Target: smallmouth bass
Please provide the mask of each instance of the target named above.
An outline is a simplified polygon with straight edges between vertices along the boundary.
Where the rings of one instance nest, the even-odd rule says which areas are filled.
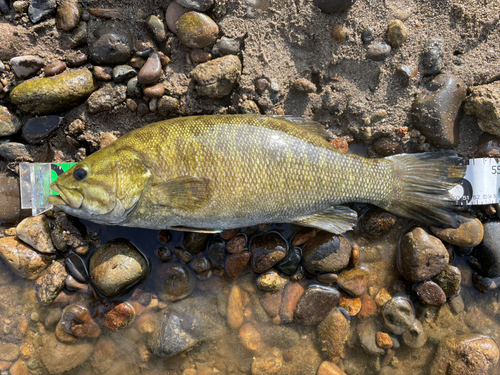
[[[447,192],[465,175],[465,167],[456,165],[459,158],[455,153],[447,152],[397,155],[379,159],[370,159],[344,152],[330,145],[322,135],[324,131],[320,124],[305,119],[280,116],[237,115],[207,115],[172,119],[151,124],[123,136],[110,145],[91,155],[60,176],[50,187],[60,195],[49,196],[49,202],[71,215],[102,224],[159,229],[176,229],[213,232],[265,223],[290,223],[317,228],[339,234],[353,228],[357,222],[357,212],[341,204],[352,202],[370,203],[397,215],[435,226],[456,227],[460,224],[457,215],[451,211],[454,203]]]

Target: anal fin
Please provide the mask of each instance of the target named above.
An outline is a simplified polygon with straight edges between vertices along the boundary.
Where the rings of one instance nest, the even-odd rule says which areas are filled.
[[[297,218],[293,221],[294,224],[321,229],[336,234],[340,234],[352,229],[357,223],[357,212],[345,206],[336,206],[338,207],[333,207],[321,213],[303,217]]]

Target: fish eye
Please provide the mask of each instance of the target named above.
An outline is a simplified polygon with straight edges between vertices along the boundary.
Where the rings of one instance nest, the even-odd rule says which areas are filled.
[[[86,170],[81,168],[78,168],[73,171],[73,175],[76,180],[81,180],[85,178],[87,174],[87,172]]]

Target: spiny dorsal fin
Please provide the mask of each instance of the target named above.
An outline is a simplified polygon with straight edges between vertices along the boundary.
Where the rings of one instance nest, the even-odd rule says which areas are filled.
[[[319,214],[312,215],[295,219],[292,221],[296,224],[321,229],[336,234],[341,234],[353,228],[357,223],[357,213],[353,210],[344,206],[336,206],[338,207],[333,207]]]
[[[151,191],[153,202],[159,205],[171,207],[172,208],[190,210],[199,208],[206,204],[212,195],[212,187],[211,180],[207,178],[188,176],[181,176],[152,186]]]

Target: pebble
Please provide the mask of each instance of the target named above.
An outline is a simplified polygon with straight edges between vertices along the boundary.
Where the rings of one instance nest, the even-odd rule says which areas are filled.
[[[137,75],[137,73],[134,68],[128,65],[118,65],[113,68],[112,73],[112,78],[115,83],[122,83],[127,81],[128,82],[129,80]]]
[[[430,373],[435,374],[488,374],[495,367],[498,362],[499,356],[499,350],[497,345],[494,340],[487,336],[478,334],[470,334],[466,335],[447,337],[440,341],[434,360],[430,369]]]
[[[341,43],[345,41],[347,36],[347,32],[345,28],[340,24],[335,24],[332,29],[331,35],[334,40]]]
[[[389,55],[391,51],[391,48],[387,43],[383,42],[373,42],[368,46],[367,53],[367,58],[376,61],[382,61],[386,59]]]
[[[15,223],[19,222],[21,214],[20,206],[21,208],[19,182],[17,176],[11,173],[0,173],[0,185],[2,188],[0,195],[0,221],[7,223]]]
[[[482,243],[473,254],[473,258],[469,259],[469,264],[474,266],[473,268],[483,276],[490,278],[495,278],[500,276],[500,222],[489,222],[484,225],[484,235]]]
[[[49,17],[56,9],[56,0],[31,0],[28,9],[28,14],[31,22],[35,24]]]
[[[70,31],[74,29],[79,23],[82,12],[82,8],[81,4],[77,1],[73,0],[66,0],[61,3],[57,9],[56,18],[56,27],[65,31]]]
[[[212,59],[212,54],[209,52],[205,51],[201,49],[191,49],[189,56],[189,57],[193,63],[199,64],[200,63],[204,63]]]
[[[370,208],[366,213],[363,218],[363,230],[369,237],[374,239],[383,237],[392,229],[396,222],[396,216],[393,215],[383,210],[376,208]]]
[[[422,74],[426,75],[439,74],[443,68],[443,55],[444,51],[442,39],[429,39],[425,44],[422,55],[422,63],[423,69],[421,70]]]
[[[233,55],[228,55],[207,62],[199,65],[191,72],[191,76],[193,79],[198,94],[202,96],[206,96],[214,98],[221,98],[229,94],[239,80],[241,74],[242,66],[239,58]]]
[[[394,20],[389,23],[387,31],[387,39],[390,45],[394,48],[398,48],[404,43],[407,38],[408,32],[402,21],[398,20]]]
[[[148,105],[144,103],[139,103],[138,107],[137,108],[137,112],[140,116],[144,116],[148,114],[150,111]]]
[[[97,80],[107,82],[112,80],[113,76],[113,69],[109,67],[105,67],[95,66],[93,68],[93,74]]]
[[[323,12],[328,14],[333,13],[341,12],[347,10],[352,7],[356,0],[313,0],[314,4]]]
[[[296,321],[304,325],[314,325],[324,320],[330,311],[337,305],[340,300],[340,293],[336,288],[318,285],[310,285],[305,291],[297,305],[294,312]]]
[[[0,256],[13,272],[28,280],[32,280],[37,279],[40,275],[50,264],[54,258],[54,255],[43,254],[39,253],[23,243],[15,237],[4,237],[0,239]]]
[[[385,350],[382,349],[377,346],[376,338],[376,334],[379,330],[379,325],[375,319],[371,319],[364,320],[356,326],[356,330],[361,344],[366,353],[373,355],[381,355],[385,354]]]
[[[446,148],[450,148],[455,147],[459,140],[457,116],[461,105],[466,96],[466,85],[458,78],[451,74],[440,74],[425,86],[417,95],[413,104],[412,111],[412,120],[416,128],[433,144],[439,147]]]
[[[27,79],[34,76],[44,67],[45,63],[43,59],[37,56],[28,55],[11,58],[9,62],[13,71],[18,78],[23,79]]]
[[[64,118],[56,115],[48,115],[40,117],[32,118],[27,120],[22,129],[22,135],[24,140],[31,144],[37,145],[42,143],[53,133],[57,130],[63,119]]]
[[[280,290],[274,293],[267,293],[262,296],[259,300],[260,304],[265,311],[273,318],[278,317],[280,310],[281,303],[282,305],[283,290]],[[292,317],[290,321],[293,320],[293,310],[292,313]]]
[[[151,15],[147,20],[147,24],[149,28],[158,42],[164,42],[166,39],[166,33],[165,26],[163,22],[159,17],[155,15]]]
[[[78,67],[83,65],[87,63],[88,57],[85,53],[78,51],[79,52],[72,53],[68,55],[67,54],[66,61],[68,66],[71,67]]]
[[[50,374],[58,374],[70,371],[84,363],[91,355],[94,349],[94,344],[85,342],[70,344],[65,344],[57,340],[53,333],[48,333],[43,336],[42,335],[43,343],[40,350],[40,358],[43,364]]]
[[[271,232],[260,235],[254,236],[250,242],[251,264],[253,270],[257,273],[262,273],[268,270],[284,258],[287,252],[288,245],[284,238],[279,234],[275,232]]]
[[[40,304],[45,305],[50,305],[57,296],[64,286],[66,278],[68,275],[62,261],[55,261],[47,268],[35,282],[35,286],[37,298]]]
[[[56,252],[51,240],[51,231],[50,224],[45,215],[39,215],[34,217],[28,217],[19,223],[16,228],[16,233],[17,237],[41,253],[52,254]]]
[[[360,312],[361,308],[361,299],[359,298],[354,298],[344,295],[343,294],[339,302],[339,307],[340,307],[350,316],[355,316]]]
[[[175,247],[174,250],[175,255],[178,257],[181,262],[185,264],[189,263],[193,259],[193,255],[186,250],[182,248],[178,247]]]
[[[377,310],[377,305],[375,301],[370,295],[366,294],[364,294],[361,298],[361,308],[358,314],[357,315],[360,319],[366,318],[374,314]]]
[[[316,92],[316,85],[307,79],[305,78],[299,78],[292,83],[292,89],[298,92],[305,93],[312,93]]]
[[[500,277],[491,278],[485,277],[483,277],[477,273],[472,276],[472,283],[476,289],[482,292],[492,292],[500,288]]]
[[[438,275],[433,278],[433,281],[437,283],[445,293],[446,297],[450,298],[456,296],[460,292],[461,278],[461,273],[459,268],[449,265],[447,265]]]
[[[430,235],[421,228],[417,227],[403,236],[400,242],[397,258],[397,266],[400,273],[409,281],[415,283],[420,282],[433,277],[440,273],[448,263],[449,259],[448,251],[439,239]]]
[[[351,253],[351,247],[349,243],[344,237],[326,232],[322,232],[317,236],[309,241],[302,249],[302,265],[310,272],[339,272],[348,266]]]
[[[432,233],[442,240],[456,246],[465,247],[476,247],[483,241],[484,231],[482,223],[475,217],[463,214],[459,214],[461,223],[459,227],[455,229],[451,228],[441,228],[431,227]]]
[[[368,28],[364,29],[361,36],[364,44],[369,44],[374,41],[374,30],[371,28]]]
[[[371,270],[365,266],[362,266],[351,269],[342,271],[339,275],[338,284],[340,288],[349,294],[355,297],[359,297],[364,294],[371,274]]]
[[[5,361],[12,362],[16,360],[19,356],[20,355],[20,351],[19,346],[13,343],[0,342],[0,361]]]
[[[181,16],[189,11],[189,9],[185,8],[176,2],[171,2],[167,8],[165,16],[167,26],[172,33],[177,34],[177,25],[176,27],[177,22]]]
[[[228,241],[229,240],[236,236],[240,231],[240,228],[235,228],[233,229],[228,229],[224,230],[220,233],[220,237],[224,240]]]
[[[136,111],[138,106],[136,102],[133,99],[127,98],[126,102],[126,106],[133,112],[135,112]]]
[[[416,349],[422,347],[427,341],[427,336],[424,330],[424,328],[419,320],[415,319],[413,324],[407,331],[403,333],[402,337],[405,344],[410,347]]]
[[[278,348],[269,348],[268,350],[263,352],[258,356],[254,357],[251,367],[251,375],[263,375],[276,374],[282,368],[283,364],[283,356],[281,352]]]
[[[424,305],[439,306],[443,305],[446,301],[446,295],[442,289],[439,285],[432,281],[426,281],[420,284],[416,284],[412,287],[417,296]]]
[[[160,247],[156,250],[156,254],[160,261],[164,262],[168,262],[172,260],[173,259],[173,255],[171,251],[166,247]]]
[[[223,36],[216,43],[212,51],[219,54],[224,55],[237,55],[240,49],[241,43],[239,39],[234,38],[230,38]]]
[[[209,259],[207,258],[202,257],[200,258],[196,258],[190,265],[198,277],[199,278],[207,278],[211,276],[212,272],[212,265]]]
[[[209,17],[202,13],[190,11],[180,16],[176,24],[177,30],[177,35],[181,43],[190,48],[203,48],[212,44],[216,41],[219,31],[217,24]]]
[[[391,338],[387,333],[378,331],[376,334],[376,341],[378,346],[384,349],[390,349],[393,345],[392,339]]]
[[[225,268],[227,273],[230,278],[236,278],[244,271],[248,264],[250,260],[250,253],[247,249],[238,253],[229,256],[226,261]]]
[[[36,78],[22,83],[16,86],[11,92],[9,97],[12,103],[16,104],[21,111],[32,114],[43,114],[73,107],[80,103],[99,87],[91,72],[87,69],[82,69],[60,74],[54,77],[46,78]]]
[[[283,294],[281,301],[281,307],[280,305],[279,315],[282,323],[288,323],[293,321],[294,317],[294,312],[305,291],[303,287],[299,283],[295,282],[291,282],[286,285]]]
[[[239,332],[239,336],[240,340],[244,347],[252,351],[257,351],[260,347],[261,337],[258,331],[254,327],[251,323],[244,323],[240,328]]]
[[[246,246],[247,242],[247,238],[245,234],[238,234],[230,239],[227,243],[227,245],[226,245],[228,253],[233,254],[237,253],[243,250]]]
[[[496,136],[486,133],[482,133],[479,139],[476,152],[475,152],[474,156],[478,158],[500,158],[500,139]]]
[[[97,64],[112,65],[123,64],[128,60],[133,50],[133,36],[126,26],[113,21],[106,21],[100,28],[96,30],[97,38],[90,46],[90,56],[93,62]]]
[[[344,357],[344,347],[350,327],[350,321],[337,308],[333,308],[322,322],[317,325],[317,330],[320,347],[321,352],[325,354],[327,358],[335,362],[339,359]]]
[[[478,125],[481,130],[487,133],[500,136],[500,81],[494,81],[494,82],[484,85],[475,86],[471,88],[471,92],[466,101],[464,107],[467,114],[476,116]]]
[[[244,311],[242,297],[242,292],[238,285],[233,285],[230,292],[228,300],[227,310],[227,314],[228,324],[234,329],[238,329],[243,323],[244,316],[243,313]]]
[[[72,304],[65,307],[62,313],[60,322],[61,326],[65,332],[76,337],[83,337],[94,338],[99,337],[101,330],[92,318],[89,309],[84,306],[76,304]]]
[[[46,154],[47,148],[38,148],[34,146],[28,145],[21,143],[9,141],[9,142],[0,143],[0,156],[1,156],[8,161],[12,161],[19,162],[23,161],[32,162],[35,160],[45,159],[49,156]]]
[[[124,85],[111,83],[104,86],[91,94],[87,100],[87,104],[89,113],[93,114],[101,112],[109,111],[115,107],[122,103],[126,101],[127,87]]]
[[[345,372],[338,367],[335,363],[327,361],[323,361],[317,371],[316,375],[345,375]]]
[[[158,113],[162,116],[168,116],[169,114],[177,112],[179,108],[179,100],[175,98],[170,96],[164,95],[159,99],[158,104]]]
[[[209,243],[207,249],[207,253],[213,265],[218,268],[222,268],[224,265],[225,257],[226,259],[225,243],[222,239],[212,238]]]
[[[414,70],[411,66],[402,64],[401,64],[396,67],[396,74],[404,86],[408,86],[409,85],[410,81],[414,76]]]
[[[9,111],[7,107],[0,106],[0,137],[12,135],[18,132],[21,128],[22,124],[19,118],[13,113]]]
[[[382,309],[382,315],[385,326],[393,333],[397,335],[404,333],[412,326],[415,320],[415,313],[412,304],[406,297],[397,296],[394,297],[385,304]]]
[[[104,324],[105,327],[113,331],[121,330],[127,328],[134,321],[136,314],[135,310],[131,304],[127,302],[117,301],[110,301],[103,306],[104,310],[103,312]]]
[[[195,288],[196,279],[192,270],[181,263],[175,262],[171,262],[169,263],[164,263],[157,267],[156,267],[154,280],[159,298],[164,301],[173,302],[183,299],[189,296]]]
[[[141,84],[147,85],[156,83],[160,79],[162,72],[162,68],[160,60],[158,53],[154,52],[148,58],[146,62],[137,75],[138,81]]]
[[[203,12],[211,8],[214,3],[214,0],[176,0],[177,3],[186,8],[192,10],[200,12]]]
[[[51,63],[44,68],[44,72],[46,76],[53,76],[63,72],[66,69],[67,65],[65,62],[60,61],[56,61],[52,63]]]
[[[299,267],[302,255],[302,249],[298,247],[290,247],[285,257],[278,263],[276,267],[282,272],[287,275],[292,275],[297,269]]]
[[[149,270],[148,262],[145,258],[133,244],[126,240],[118,239],[98,248],[91,256],[89,262],[89,273],[92,280],[96,287],[107,296],[112,297],[116,296],[129,289],[144,278],[148,274]]]
[[[288,282],[288,278],[282,277],[276,270],[270,270],[262,274],[257,277],[256,284],[259,289],[266,292],[275,292],[279,290],[283,289]]]
[[[164,85],[162,84],[157,84],[157,85],[145,88],[143,91],[144,95],[147,97],[159,99],[164,95],[165,89]]]

